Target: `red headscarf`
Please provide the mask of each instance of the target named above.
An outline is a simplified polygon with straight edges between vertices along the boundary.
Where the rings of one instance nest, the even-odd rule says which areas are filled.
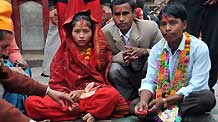
[[[51,64],[51,75],[49,83],[50,87],[57,90],[62,91],[70,91],[78,89],[82,89],[87,83],[94,82],[97,84],[105,85],[109,85],[107,78],[108,71],[112,60],[112,54],[108,44],[101,30],[101,25],[102,25],[101,21],[100,0],[91,0],[85,4],[84,0],[70,0],[66,9],[66,20],[63,26],[66,32],[67,25],[73,20],[75,15],[81,12],[85,12],[90,11],[90,19],[94,22],[93,37],[92,43],[94,45],[90,61],[85,60],[74,43],[72,39],[68,37],[62,42],[60,47],[57,52]]]

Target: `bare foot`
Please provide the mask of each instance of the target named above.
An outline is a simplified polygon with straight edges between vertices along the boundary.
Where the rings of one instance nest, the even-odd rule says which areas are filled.
[[[84,115],[82,119],[87,122],[94,122],[95,120],[94,116],[91,115],[93,114],[87,113],[88,114]]]

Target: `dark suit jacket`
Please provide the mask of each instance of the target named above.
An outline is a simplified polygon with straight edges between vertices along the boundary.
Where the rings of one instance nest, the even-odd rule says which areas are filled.
[[[7,67],[3,67],[3,69],[4,70],[0,71],[0,84],[2,84],[4,88],[8,91],[19,93],[21,93],[29,95],[33,95],[44,96],[46,92],[47,86],[45,85],[40,84],[40,83],[33,80],[28,77],[18,73],[11,70]],[[20,111],[10,104],[4,100],[2,99],[0,99],[0,122],[28,122],[30,119],[23,115]]]

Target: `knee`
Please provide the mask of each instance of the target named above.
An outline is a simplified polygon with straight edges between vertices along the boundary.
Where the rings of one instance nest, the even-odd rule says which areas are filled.
[[[216,99],[213,93],[209,90],[205,90],[203,95],[204,99],[203,97],[200,101],[202,102],[200,102],[200,106],[205,106],[206,110],[206,112],[209,112],[210,111],[215,107],[216,103]]]
[[[216,100],[214,94],[209,90],[203,90],[201,91],[193,92],[187,97],[183,103],[181,108],[181,112],[184,114],[200,114],[202,113],[209,112],[214,108],[216,104]]]
[[[27,115],[32,118],[37,118],[38,116],[37,117],[35,113],[38,113],[34,110],[37,110],[38,105],[37,107],[38,103],[37,105],[36,102],[39,97],[37,96],[29,96],[25,101],[25,103],[24,104]]]
[[[213,93],[209,90],[201,90],[203,91],[198,91],[198,92],[195,98],[196,102],[199,107],[205,107],[205,109],[211,110],[216,104],[216,99]],[[195,94],[196,93],[192,94],[195,95]]]
[[[136,105],[137,105],[140,99],[138,98],[137,98],[133,100],[130,105],[130,113],[133,115],[135,115],[135,110],[134,110]]]
[[[111,101],[116,101],[117,102],[119,100],[120,96],[119,92],[114,88],[112,86],[111,88],[107,88],[104,90],[108,92],[106,93],[108,98],[111,98]]]
[[[112,63],[109,71],[109,80],[110,78],[112,82],[113,80],[114,79],[118,79],[116,78],[120,76],[120,74],[121,69],[123,69],[123,67],[118,63]]]
[[[37,96],[30,96],[25,100],[25,104],[24,104],[26,109],[32,108],[34,103],[36,103],[34,101],[36,100]]]

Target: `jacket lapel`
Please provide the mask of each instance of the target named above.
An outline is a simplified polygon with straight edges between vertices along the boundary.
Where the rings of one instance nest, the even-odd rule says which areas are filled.
[[[139,45],[139,41],[138,40],[140,36],[139,30],[138,29],[134,21],[133,20],[132,29],[130,33],[130,38],[129,42],[130,40],[130,45],[136,47],[140,46]]]
[[[125,50],[125,44],[122,38],[119,33],[119,29],[114,25],[114,26],[112,30],[112,34],[113,36],[114,34],[113,39],[115,42],[116,47],[120,50]]]

